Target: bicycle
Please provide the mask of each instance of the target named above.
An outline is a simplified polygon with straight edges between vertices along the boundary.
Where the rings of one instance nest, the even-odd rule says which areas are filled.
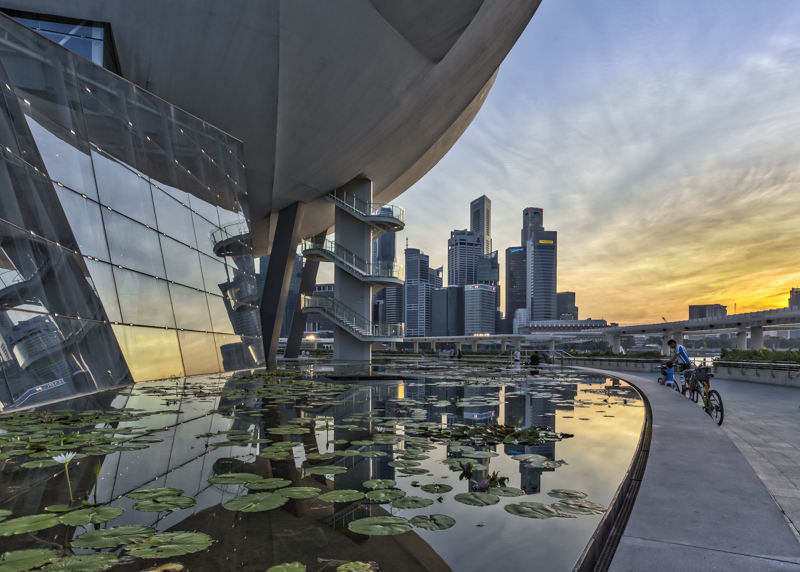
[[[710,388],[710,379],[715,376],[710,373],[711,367],[699,367],[686,370],[684,373],[684,384],[681,393],[697,404],[702,397],[703,409],[718,425],[722,424],[724,417],[724,409],[722,400],[719,392]]]

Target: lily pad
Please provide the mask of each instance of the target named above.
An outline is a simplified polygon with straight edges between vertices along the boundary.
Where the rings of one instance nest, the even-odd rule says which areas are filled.
[[[149,500],[145,500],[138,502],[133,505],[134,509],[144,512],[152,512],[173,511],[193,507],[196,503],[195,498],[180,496],[165,496]]]
[[[71,556],[56,561],[42,569],[42,572],[68,571],[71,572],[95,572],[106,569],[117,563],[118,559],[116,555],[109,553],[96,553],[92,554],[84,554]]]
[[[429,473],[428,469],[416,467],[408,467],[410,468],[404,468],[398,469],[399,473],[411,475],[420,475]]]
[[[433,531],[450,529],[454,525],[456,521],[451,517],[445,515],[435,514],[428,516],[416,516],[410,519],[410,523],[415,527]]]
[[[460,493],[455,495],[454,498],[457,502],[468,505],[481,507],[493,505],[499,503],[499,497],[493,494],[476,492],[472,492],[468,493]]]
[[[149,500],[158,499],[166,497],[172,497],[181,495],[184,491],[182,489],[172,488],[150,488],[148,489],[142,489],[126,494],[127,498],[134,500]]]
[[[333,491],[319,495],[319,500],[330,502],[352,502],[364,498],[364,493],[354,490],[348,490],[339,490]]]
[[[305,470],[307,474],[316,475],[334,475],[344,473],[347,471],[347,468],[345,467],[333,465],[329,465],[325,466],[319,466],[306,468]]]
[[[585,493],[578,491],[566,489],[553,489],[547,493],[550,497],[562,499],[582,499],[588,497],[587,493]]]
[[[487,458],[491,458],[499,456],[498,453],[487,451],[474,451],[472,452],[462,452],[462,457],[473,458],[480,458],[478,459]]]
[[[431,484],[420,486],[421,490],[427,493],[434,494],[439,494],[446,493],[452,491],[453,487],[449,485],[445,484],[440,484]]]
[[[414,461],[392,461],[387,464],[392,467],[399,468],[420,467],[421,463]]]
[[[391,506],[398,509],[417,509],[424,508],[433,504],[433,500],[414,496],[405,496],[405,497],[392,501]]]
[[[155,535],[137,544],[131,545],[127,549],[131,555],[143,558],[163,558],[199,552],[209,547],[212,543],[210,537],[202,533],[174,532]]]
[[[505,511],[513,515],[527,518],[540,519],[544,519],[561,516],[557,509],[553,508],[553,505],[549,505],[537,502],[523,502],[518,504],[510,504],[503,507]]]
[[[258,512],[275,509],[283,505],[288,501],[288,497],[270,493],[256,493],[235,498],[227,502],[223,505],[227,510],[245,512]]]
[[[405,491],[399,490],[380,489],[378,490],[371,491],[366,494],[367,499],[378,502],[389,502],[406,496]]]
[[[0,509],[0,521],[4,521],[7,517],[12,515],[14,513],[10,510],[4,509]]]
[[[234,485],[245,484],[262,479],[262,477],[258,475],[247,473],[229,473],[227,474],[223,474],[207,479],[211,484],[228,485]]]
[[[327,460],[332,458],[336,455],[333,453],[311,453],[306,455],[306,458],[310,460]]]
[[[306,499],[315,497],[321,493],[319,489],[312,487],[291,487],[287,488],[282,488],[275,491],[275,494],[294,499]]]
[[[373,572],[377,570],[377,568],[373,564],[357,561],[353,562],[349,562],[341,565],[336,568],[334,572]]]
[[[400,517],[388,516],[380,516],[376,517],[369,517],[357,520],[349,523],[348,528],[352,531],[361,534],[373,536],[383,536],[394,535],[404,533],[410,530],[411,526],[408,520]]]
[[[298,562],[293,562],[291,563],[285,563],[281,564],[268,568],[266,572],[306,572],[306,566]]]
[[[54,466],[60,464],[55,461],[51,459],[38,459],[36,460],[27,462],[22,464],[21,467],[30,469],[37,468],[42,468]]]
[[[522,490],[517,488],[511,487],[493,487],[491,490],[492,494],[502,497],[515,497],[524,496],[526,493]]]
[[[293,483],[289,480],[276,478],[267,478],[249,483],[245,485],[249,490],[261,491],[281,488],[289,486]]]
[[[58,557],[57,551],[46,549],[32,549],[30,550],[19,550],[5,553],[0,556],[0,569],[4,572],[23,572],[43,565]]]
[[[358,456],[362,453],[361,452],[356,450],[344,450],[340,451],[336,451],[333,453],[337,456],[344,457],[351,457]]]
[[[73,526],[85,526],[91,524],[100,524],[118,517],[123,514],[124,509],[117,507],[101,506],[103,507],[96,507],[83,509],[64,514],[58,518],[61,523]]]
[[[381,489],[390,488],[396,485],[396,481],[388,479],[373,479],[364,482],[363,485],[365,488],[376,489]]]
[[[582,499],[565,499],[551,505],[558,510],[561,511],[572,514],[587,515],[603,514],[608,508],[603,505]]]
[[[93,549],[112,548],[125,544],[130,544],[144,540],[154,534],[157,530],[146,526],[126,525],[102,529],[89,531],[83,534],[71,542],[71,545],[76,548],[89,548]]]

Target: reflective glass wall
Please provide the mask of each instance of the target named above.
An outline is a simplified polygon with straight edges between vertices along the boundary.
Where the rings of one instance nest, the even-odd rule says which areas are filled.
[[[0,388],[0,403],[17,403],[25,392],[47,383],[72,384],[79,370],[100,388],[129,380],[140,381],[239,369],[263,363],[257,280],[249,232],[242,143],[6,17],[0,15],[0,57],[3,104],[0,133],[6,180],[0,184],[0,353],[7,388]],[[85,330],[90,322],[104,344],[88,343]],[[62,354],[68,342],[79,346],[67,356]]]

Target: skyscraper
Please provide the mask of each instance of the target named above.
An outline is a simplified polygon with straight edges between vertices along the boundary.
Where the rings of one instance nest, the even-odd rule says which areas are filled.
[[[475,284],[464,287],[464,335],[470,335],[481,333],[495,334],[496,320],[496,287],[483,284]]]
[[[523,308],[527,308],[529,304],[527,290],[527,267],[526,246],[506,248],[505,308],[505,316],[507,320],[513,320],[517,309]]]
[[[479,198],[472,201],[470,205],[470,230],[480,235],[483,243],[483,255],[492,252],[491,229],[491,202],[489,198],[484,195]]]
[[[576,301],[575,292],[559,292],[557,295],[557,319],[563,319],[578,320],[578,308],[576,305]]]
[[[433,291],[432,316],[432,336],[460,336],[464,335],[464,314],[465,310],[464,299],[464,287],[458,286],[450,286],[442,288],[438,288]]]
[[[456,285],[463,286],[477,283],[477,261],[484,253],[483,239],[478,232],[464,230],[453,230],[448,241],[448,285]]]
[[[403,291],[403,286],[391,287],[387,286],[373,295],[373,321],[378,324],[398,324],[404,322]],[[396,253],[396,233],[384,233],[373,242],[373,256],[372,261],[373,269],[377,269],[386,274],[390,271],[397,262]],[[379,214],[391,214],[391,208],[385,207],[379,210]]]
[[[788,303],[788,307],[800,307],[800,288],[793,288],[790,290],[790,294]]]
[[[500,333],[501,326],[502,314],[499,309],[501,302],[501,294],[499,277],[500,273],[498,255],[497,250],[478,258],[476,265],[476,283],[490,285],[495,287],[496,296],[495,311],[496,314],[495,333]]]
[[[529,207],[523,210],[523,224],[521,234],[521,243],[524,247],[531,238],[533,232],[544,230],[543,221],[543,209],[533,207]]]
[[[406,280],[405,285],[405,312],[404,321],[406,325],[406,336],[411,337],[430,336],[431,326],[432,296],[434,288],[441,285],[441,269],[431,269],[429,265],[429,257],[418,249],[406,247],[405,252]]]
[[[531,238],[527,244],[528,267],[529,271],[528,284],[528,295],[530,299],[530,317],[531,321],[557,319],[557,231],[533,231]]]

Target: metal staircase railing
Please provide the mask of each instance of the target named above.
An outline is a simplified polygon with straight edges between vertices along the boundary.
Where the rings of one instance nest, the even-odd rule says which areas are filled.
[[[332,240],[327,239],[322,243],[304,240],[301,247],[303,255],[307,256],[315,251],[322,251],[333,262],[361,278],[375,280],[379,282],[383,279],[402,279],[402,266],[395,263],[374,265],[353,253]]]
[[[403,338],[403,324],[373,324],[372,322],[332,297],[302,295],[302,310],[307,313],[320,313],[331,319],[335,323],[360,339],[377,338]]]
[[[364,201],[341,189],[336,189],[327,194],[328,199],[358,217],[368,222],[373,218],[389,218],[394,219],[400,223],[392,226],[404,227],[405,223],[405,208],[388,203],[380,203]]]

